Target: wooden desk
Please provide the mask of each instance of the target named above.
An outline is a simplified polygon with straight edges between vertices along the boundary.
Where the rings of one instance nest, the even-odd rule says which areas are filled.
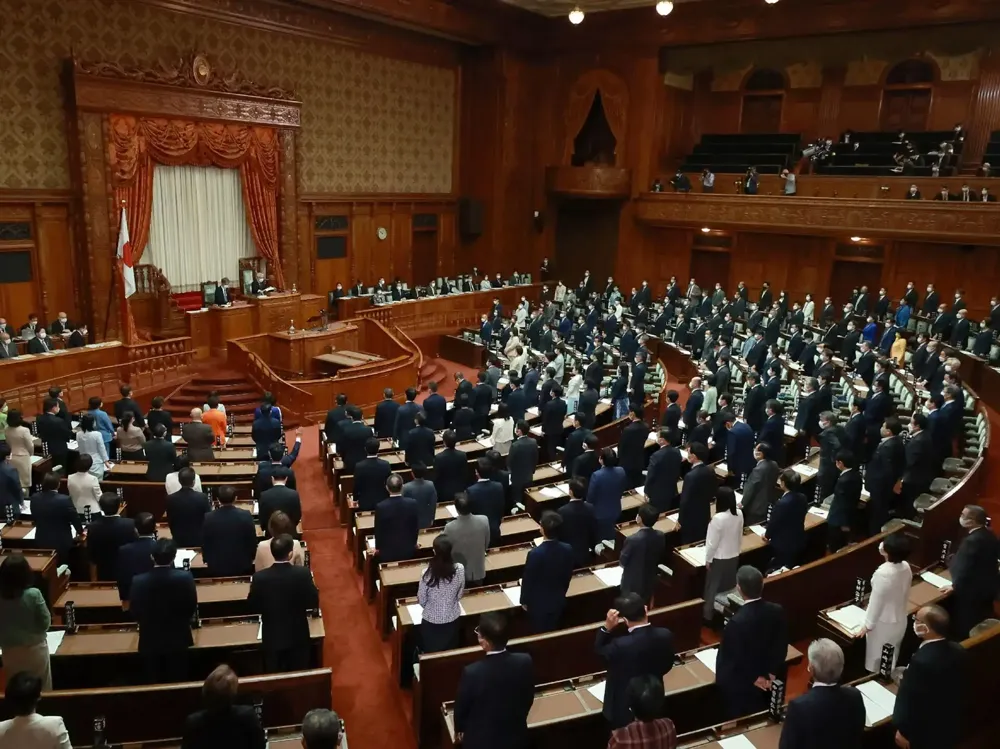
[[[0,360],[0,392],[4,393],[10,408],[20,407],[13,391],[18,388],[44,382],[82,371],[115,365],[123,354],[124,348],[120,342],[112,341],[49,354],[31,355],[26,354],[13,359]],[[35,414],[40,404],[32,404],[30,408],[23,408],[26,416]]]
[[[66,688],[81,688],[111,686],[126,681],[140,683],[141,665],[138,650],[139,633],[136,624],[82,625],[76,634],[66,634],[51,656],[53,683]],[[192,674],[206,674],[220,659],[226,659],[239,674],[252,675],[262,673],[258,635],[260,618],[252,616],[202,620],[202,626],[191,631],[195,642],[189,650]],[[325,634],[322,618],[309,618],[313,650],[312,660],[317,667],[322,666],[322,645]]]
[[[58,565],[55,552],[48,550],[35,550],[27,549],[15,551],[4,549],[0,551],[0,564],[2,559],[13,554],[21,554],[26,558],[34,576],[34,584],[42,593],[50,608],[59,597],[62,591],[68,583],[68,575],[60,577],[58,573]]]
[[[254,333],[254,307],[249,303],[242,301],[235,301],[228,307],[212,307],[202,313],[207,316],[211,356],[225,357],[227,341],[231,339],[250,335]]]
[[[487,349],[480,341],[470,341],[459,335],[441,335],[439,343],[439,355],[443,358],[473,369],[479,370],[483,367],[486,359]]]
[[[382,357],[375,356],[353,351],[340,350],[336,350],[329,353],[319,355],[313,357],[313,361],[317,362],[317,366],[321,369],[325,368],[335,372],[341,369],[359,366],[383,360]]]
[[[420,655],[417,677],[413,682],[413,726],[421,746],[433,746],[439,737],[441,703],[455,699],[462,671],[468,665],[483,658],[478,644],[454,650]],[[546,683],[570,678],[581,673],[599,672],[605,663],[596,653],[594,647],[595,632],[603,622],[595,622],[543,634],[516,638],[508,642],[508,647],[518,652],[528,653],[532,657],[536,683]],[[654,609],[649,612],[650,624],[669,628],[674,636],[674,647],[680,651],[698,647],[701,627],[701,600],[697,599],[674,606]]]
[[[316,366],[315,359],[318,355],[327,354],[331,349],[353,349],[359,347],[361,334],[357,325],[341,323],[329,323],[324,329],[297,329],[294,333],[284,330],[271,332],[267,337],[268,358],[270,363],[283,370],[315,375],[323,372]]]

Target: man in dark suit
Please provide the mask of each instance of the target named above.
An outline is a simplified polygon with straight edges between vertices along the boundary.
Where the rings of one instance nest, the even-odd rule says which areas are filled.
[[[963,309],[958,311],[951,334],[950,345],[963,349],[967,348],[970,331],[970,323],[967,317],[967,310]]]
[[[896,729],[895,744],[903,749],[955,749],[963,737],[964,701],[967,681],[964,674],[970,657],[961,645],[946,639],[950,626],[949,615],[943,608],[934,605],[921,608],[914,614],[913,631],[922,642],[912,657],[900,683],[894,705],[893,724]]]
[[[532,483],[535,470],[538,464],[539,452],[538,443],[531,434],[529,424],[522,419],[515,422],[515,438],[510,447],[507,457],[507,466],[510,473],[510,491],[509,504],[515,504],[523,501],[523,492]],[[504,508],[509,511],[510,507]]]
[[[112,582],[116,580],[116,562],[120,548],[136,540],[136,525],[134,519],[119,517],[121,501],[115,492],[105,492],[100,496],[99,503],[102,514],[93,519],[87,529],[87,548],[91,563],[96,567],[97,581]]]
[[[53,461],[53,465],[67,468],[68,442],[74,439],[74,435],[69,425],[59,415],[59,401],[54,398],[46,398],[43,402],[43,413],[37,417],[37,429],[39,439],[47,446]]]
[[[88,328],[86,324],[82,324],[72,332],[67,339],[66,348],[69,349],[81,348],[87,345],[88,341]]]
[[[811,643],[808,650],[808,670],[812,677],[813,684],[809,691],[788,703],[778,749],[843,749],[863,746],[866,721],[866,711],[863,697],[855,687],[838,685],[844,667],[844,655],[839,645],[828,639],[818,639]]]
[[[168,474],[175,470],[177,455],[176,447],[169,438],[166,428],[162,423],[157,423],[151,427],[153,439],[147,441],[144,448],[147,462],[146,479],[153,482],[161,483],[165,481]]]
[[[634,356],[634,365],[632,368],[632,374],[629,385],[629,394],[630,400],[637,403],[641,406],[644,401],[645,393],[645,379],[648,367],[647,368],[646,357],[644,353],[640,351]]]
[[[744,419],[754,433],[760,432],[766,419],[765,408],[767,401],[765,389],[760,383],[760,377],[755,371],[749,371],[746,377],[744,404]]]
[[[913,504],[919,495],[928,491],[941,461],[935,461],[935,452],[928,428],[928,418],[922,413],[913,413],[910,422],[910,438],[905,445],[905,468],[901,479],[900,514],[906,518],[912,518],[915,512]]]
[[[223,664],[215,668],[206,679],[202,688],[202,709],[187,716],[182,732],[184,749],[214,749],[225,746],[229,749],[265,749],[267,742],[255,710],[251,705],[235,704],[238,688],[238,679],[234,671],[228,666]]]
[[[144,665],[147,683],[186,681],[188,674],[188,650],[193,643],[191,624],[197,610],[197,593],[193,577],[189,571],[174,568],[177,546],[172,539],[159,539],[154,544],[152,552],[153,567],[147,572],[136,575],[131,584],[130,609],[139,626],[138,650]]]
[[[1000,553],[1000,542],[987,525],[987,513],[981,506],[967,505],[962,511],[959,522],[966,534],[960,543],[957,551],[950,564],[953,593],[953,630],[957,639],[965,639],[973,627],[983,620],[993,616],[993,602],[1000,592],[1000,575],[997,564]]]
[[[747,423],[737,420],[734,414],[730,411],[725,418],[725,427],[728,432],[726,450],[726,463],[730,473],[740,482],[752,471],[755,465],[754,454],[754,431]]]
[[[39,327],[35,332],[35,337],[31,338],[28,343],[27,352],[34,355],[47,353],[54,350],[52,339],[48,337],[45,328]]]
[[[386,438],[393,437],[394,432],[395,420],[400,404],[395,401],[392,388],[385,388],[383,392],[383,400],[376,407],[374,419],[374,427],[375,435],[380,438]]]
[[[166,502],[166,515],[172,538],[178,547],[185,548],[198,547],[202,546],[202,533],[204,518],[213,509],[205,493],[194,489],[196,475],[193,469],[186,467],[178,471],[178,480],[181,486],[180,490],[168,496]]]
[[[447,400],[437,392],[438,386],[437,382],[431,380],[428,384],[429,395],[423,400],[422,407],[427,417],[427,426],[433,430],[438,431],[445,428],[447,420]]]
[[[645,444],[649,434],[649,427],[643,420],[643,407],[641,402],[631,401],[628,414],[629,422],[622,432],[619,442],[619,465],[625,470],[627,481],[627,488],[633,488],[643,483],[643,472],[645,468],[646,458]]]
[[[413,498],[416,502],[418,507],[419,529],[431,527],[435,522],[438,500],[437,494],[434,484],[426,478],[428,470],[427,465],[421,462],[409,464],[413,475],[413,480],[405,483],[402,489],[403,496]]]
[[[728,720],[767,709],[771,682],[778,678],[784,678],[788,639],[787,619],[783,608],[778,604],[762,600],[763,574],[756,568],[746,565],[739,568],[737,575],[737,590],[744,603],[723,630],[716,663],[716,683],[724,702],[724,711]]]
[[[754,332],[754,342],[745,358],[746,363],[749,368],[756,369],[758,373],[764,372],[764,363],[767,352],[767,344],[764,339],[763,332],[759,327]]]
[[[134,425],[142,429],[146,426],[142,409],[138,402],[132,398],[132,388],[128,385],[124,385],[120,388],[121,398],[114,405],[114,412],[117,420],[121,422],[125,413],[131,411],[134,416]]]
[[[439,502],[451,502],[454,498],[455,494],[464,491],[468,483],[468,456],[463,452],[456,449],[457,435],[453,430],[446,430],[442,437],[445,448],[434,456],[433,464],[434,474],[434,482]],[[389,472],[387,467],[386,472],[386,478]],[[357,486],[357,475],[355,481]]]
[[[980,329],[975,338],[971,351],[973,355],[988,360],[994,342],[995,332],[995,326],[991,319],[983,319]]]
[[[228,577],[253,574],[255,556],[258,542],[253,518],[251,513],[234,505],[236,491],[233,486],[224,485],[216,492],[220,506],[205,516],[202,528],[202,556],[211,577]],[[259,501],[263,506],[266,491]]]
[[[707,465],[708,459],[708,448],[702,443],[692,443],[688,448],[688,462],[693,466],[684,478],[677,521],[680,526],[681,535],[680,544],[687,544],[705,540],[711,516],[711,506],[718,484],[713,469]]]
[[[778,464],[770,458],[771,448],[769,443],[761,442],[754,447],[754,457],[756,464],[745,480],[742,491],[742,508],[745,526],[760,524],[766,520],[768,509],[777,499],[777,481],[780,471]]]
[[[419,462],[426,465],[432,463],[435,452],[435,433],[426,424],[426,415],[419,410],[415,416],[415,426],[409,430],[406,436],[405,461],[410,465]]]
[[[560,540],[562,517],[558,512],[544,511],[540,520],[544,541],[528,552],[525,564],[521,586],[520,605],[526,610],[533,633],[544,633],[558,628],[560,619],[565,606],[566,593],[574,570],[574,550],[569,544]]]
[[[213,448],[215,441],[211,426],[202,422],[202,409],[195,408],[190,411],[190,421],[181,426],[181,435],[186,445],[187,454],[192,461],[209,461],[214,460],[214,452]],[[258,456],[266,455],[266,450],[258,453]]]
[[[214,299],[215,306],[222,306],[232,304],[232,296],[229,288],[231,284],[230,279],[226,278],[222,278],[215,290]]]
[[[570,545],[573,550],[575,567],[583,567],[590,563],[593,556],[593,550],[600,541],[596,517],[593,506],[584,500],[586,493],[586,483],[575,477],[568,482],[570,500],[559,508],[558,512],[562,519],[562,524],[559,530],[559,538]]]
[[[862,477],[856,468],[855,456],[848,450],[840,449],[835,456],[836,468],[840,472],[833,488],[833,495],[827,520],[828,539],[827,548],[833,554],[848,543],[851,530],[855,523],[855,519],[862,489]]]
[[[397,411],[392,435],[394,440],[398,443],[401,449],[405,450],[407,445],[408,434],[416,425],[416,416],[420,409],[419,405],[415,403],[416,391],[414,388],[408,388],[405,393],[406,398],[406,402],[400,406]]]
[[[383,563],[403,560],[413,557],[416,551],[417,537],[419,530],[419,510],[415,500],[402,495],[403,478],[393,472],[388,478],[385,485],[388,496],[379,502],[375,508],[374,528],[375,546],[379,562]]]
[[[289,517],[293,527],[297,527],[301,519],[302,513],[299,493],[288,484],[292,476],[290,469],[278,465],[271,473],[271,487],[262,492],[259,496],[258,510],[260,527],[264,533],[268,534],[268,524],[271,516],[274,512],[281,511]]]
[[[805,341],[805,345],[796,361],[802,366],[802,370],[805,375],[810,377],[814,374],[816,367],[815,361],[817,352],[817,349],[812,332],[808,332],[804,335]]]
[[[373,429],[363,421],[361,409],[351,405],[347,410],[347,418],[339,422],[337,428],[338,436],[336,441],[337,451],[344,460],[344,471],[349,474],[355,472],[357,463],[365,458],[368,442],[374,438]]]
[[[675,509],[677,505],[677,483],[680,477],[682,458],[681,453],[673,443],[675,432],[668,427],[662,427],[657,436],[658,448],[650,458],[644,484],[644,493],[647,500],[659,513]]]
[[[547,460],[555,460],[557,456],[557,447],[561,444],[567,410],[566,402],[562,399],[563,391],[562,387],[556,383],[552,389],[552,399],[543,406],[542,413],[542,429],[546,451]]]
[[[385,460],[378,457],[379,442],[376,438],[370,437],[365,446],[367,457],[356,464],[354,468],[354,499],[360,511],[372,511],[387,496],[386,483],[392,472],[391,465]],[[443,499],[440,490],[438,499]]]
[[[291,467],[297,458],[301,443],[301,438],[297,437],[293,449],[290,453],[286,453],[284,446],[278,443],[271,446],[265,460],[259,463],[254,481],[254,488],[258,497],[273,486],[272,477],[280,469],[284,469],[287,473],[286,484],[293,489],[297,488],[296,476]]]
[[[290,535],[283,534],[271,539],[269,548],[276,563],[266,569],[258,572],[253,576],[247,600],[250,610],[261,615],[261,647],[267,672],[274,673],[308,669],[311,664],[311,639],[308,619],[309,612],[319,607],[319,597],[309,569],[290,563],[294,542]]]
[[[456,736],[464,749],[527,749],[530,743],[527,725],[527,717],[533,702],[535,678],[531,657],[526,654],[507,651],[508,627],[506,618],[501,612],[489,612],[481,616],[476,631],[480,647],[486,652],[486,657],[465,667],[462,672],[454,706],[454,720]]]
[[[129,600],[132,581],[135,576],[153,569],[153,563],[151,555],[156,541],[156,522],[152,514],[147,512],[140,512],[135,518],[135,535],[130,543],[126,543],[118,549],[115,565],[115,574],[120,600],[124,602]]]
[[[696,377],[691,380],[689,387],[690,393],[685,405],[682,416],[683,425],[688,429],[693,429],[697,422],[697,414],[701,411],[704,400],[704,393],[701,387],[702,382],[700,377]]]
[[[502,544],[500,536],[500,524],[504,515],[506,500],[502,484],[492,478],[493,467],[489,457],[479,457],[476,463],[476,482],[470,485],[466,490],[472,514],[485,516],[489,521],[491,546],[498,546]]]
[[[44,475],[40,492],[30,496],[30,509],[35,528],[35,542],[39,548],[52,549],[57,552],[59,564],[66,564],[75,538],[80,540],[83,530],[79,516],[69,496],[59,493],[60,475],[50,471]]]
[[[595,649],[607,664],[607,677],[604,696],[603,715],[613,729],[627,725],[632,719],[627,704],[626,691],[631,680],[636,677],[649,675],[661,678],[672,669],[675,654],[673,634],[668,629],[651,625],[648,620],[647,609],[641,597],[633,592],[617,598],[612,609],[608,613],[603,627],[597,632]],[[628,629],[618,634],[614,632],[621,625]]]
[[[770,447],[769,457],[781,466],[784,462],[785,448],[785,430],[784,407],[778,399],[767,399],[764,409],[766,418],[757,434],[757,441],[767,443]]]
[[[808,438],[819,434],[819,415],[817,391],[819,382],[814,378],[806,378],[804,388],[800,395],[794,426],[800,437]]]
[[[801,479],[799,474],[791,469],[785,469],[779,476],[779,485],[782,495],[774,505],[766,527],[765,537],[772,547],[773,556],[768,569],[791,568],[799,564],[800,557],[806,546],[806,536],[804,526],[805,517],[808,511],[808,502],[800,491]]]
[[[273,410],[270,404],[265,404],[260,407],[261,415],[253,421],[251,432],[258,459],[264,459],[268,454],[271,446],[280,443],[282,434],[281,423],[273,414]]]
[[[885,419],[880,430],[881,439],[871,459],[867,465],[865,475],[865,482],[869,495],[868,509],[869,513],[869,535],[875,535],[889,521],[890,511],[895,501],[894,487],[901,478],[906,467],[905,447],[901,437],[902,425],[897,417],[892,416]]]
[[[861,353],[854,365],[854,371],[870,388],[874,379],[874,372],[876,360],[876,356],[872,348],[871,343],[866,340],[861,342]]]
[[[639,530],[624,541],[619,562],[623,570],[621,585],[622,596],[631,593],[637,594],[647,606],[650,602],[655,591],[658,567],[665,557],[665,538],[662,532],[653,528],[659,517],[658,509],[647,502],[639,507],[637,516],[640,526]]]
[[[324,424],[324,432],[327,441],[337,444],[338,451],[342,453],[340,442],[340,430],[339,423],[349,418],[348,407],[347,403],[348,399],[345,394],[341,393],[336,396],[336,406],[327,412]]]

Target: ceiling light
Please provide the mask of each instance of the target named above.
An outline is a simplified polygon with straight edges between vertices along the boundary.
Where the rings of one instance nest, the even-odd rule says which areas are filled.
[[[853,236],[849,239],[851,239],[851,241],[856,243],[862,241],[862,238],[858,236]]]
[[[584,12],[578,7],[574,7],[570,13],[568,14],[568,18],[571,23],[575,25],[579,25],[584,20],[585,16]]]
[[[704,227],[700,230],[704,233],[708,233],[711,231],[710,228],[706,227]]]
[[[766,3],[771,5],[775,4],[780,0],[765,0]]]
[[[662,16],[667,16],[672,12],[674,5],[670,0],[660,0],[655,7],[657,13]]]

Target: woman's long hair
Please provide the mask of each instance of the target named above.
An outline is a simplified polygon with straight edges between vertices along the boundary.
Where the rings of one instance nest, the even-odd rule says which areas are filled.
[[[80,420],[78,431],[84,433],[91,432],[96,430],[96,422],[95,417],[91,414],[84,414]]]
[[[454,577],[456,570],[452,555],[452,542],[443,535],[438,535],[433,542],[433,556],[425,573],[426,582],[429,587],[436,587],[441,580],[450,582]]]

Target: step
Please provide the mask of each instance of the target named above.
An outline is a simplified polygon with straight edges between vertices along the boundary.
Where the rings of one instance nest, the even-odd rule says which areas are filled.
[[[243,391],[227,391],[217,390],[220,401],[226,404],[230,403],[253,402],[256,406],[261,401],[262,397],[258,391],[251,392]],[[205,402],[208,396],[209,391],[205,390],[200,390],[192,392],[181,391],[169,397],[169,402],[179,404],[181,403],[199,405]]]

